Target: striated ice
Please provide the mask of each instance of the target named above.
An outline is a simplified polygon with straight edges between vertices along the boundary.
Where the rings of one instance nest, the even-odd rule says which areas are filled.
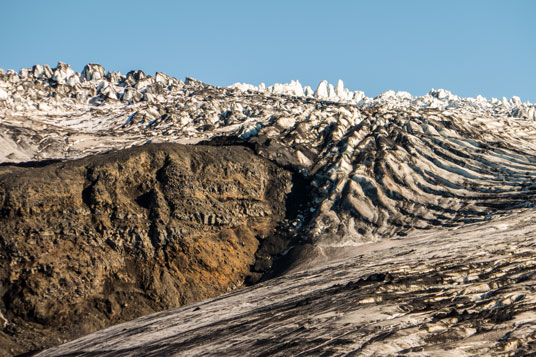
[[[404,209],[407,202],[402,199],[396,204],[390,201],[399,197],[422,197],[412,192],[433,190],[428,179],[422,179],[423,188],[411,186],[414,181],[408,180],[409,189],[396,185],[396,181],[403,181],[417,172],[442,177],[452,176],[452,187],[461,186],[468,175],[464,171],[477,170],[495,157],[500,161],[504,151],[491,153],[473,164],[469,169],[437,164],[433,157],[437,151],[422,152],[423,157],[430,157],[415,163],[411,157],[419,153],[414,148],[418,140],[446,141],[438,150],[467,151],[465,142],[450,142],[460,138],[465,130],[478,131],[479,140],[495,142],[495,136],[516,135],[532,148],[534,132],[532,120],[536,120],[536,109],[533,104],[523,103],[516,97],[510,99],[460,98],[443,89],[433,89],[424,96],[412,97],[410,93],[390,90],[374,98],[367,97],[360,91],[350,92],[340,79],[335,86],[325,81],[320,82],[316,92],[296,80],[285,84],[277,83],[269,87],[237,83],[231,86],[234,90],[207,85],[193,79],[186,79],[186,88],[166,85],[177,80],[162,74],[147,77],[142,71],[131,71],[126,76],[112,72],[103,77],[104,69],[99,65],[87,65],[81,74],[70,74],[69,67],[60,63],[51,73],[58,80],[74,77],[83,80],[65,98],[64,105],[71,111],[80,110],[79,114],[71,114],[62,121],[52,119],[62,104],[46,92],[22,96],[16,90],[23,83],[35,82],[31,75],[46,78],[46,67],[36,67],[27,79],[21,79],[13,70],[2,76],[0,97],[4,99],[0,108],[0,115],[23,112],[24,117],[32,115],[45,123],[66,128],[91,127],[90,132],[111,129],[130,134],[140,130],[161,131],[166,138],[199,140],[217,135],[233,135],[262,142],[266,138],[297,151],[283,159],[301,163],[305,167],[312,163],[323,167],[317,187],[323,192],[334,194],[329,205],[342,204],[350,215],[353,207],[358,211],[376,199],[385,203],[385,210],[370,218],[374,226],[358,227],[379,235],[390,234],[383,222],[394,217],[399,205]],[[377,169],[371,166],[364,171],[365,165],[374,163],[373,156],[380,152],[389,153],[377,163],[391,166],[395,181],[386,183],[387,192],[395,192],[392,199],[376,187],[363,187],[363,192],[371,197],[340,201],[335,194],[343,189],[350,173],[372,178]],[[86,147],[70,144],[64,155],[74,156],[85,151]],[[36,159],[57,154],[53,148],[37,151],[39,143],[35,143]],[[342,215],[336,219],[351,232],[354,228],[348,226],[348,216]],[[449,199],[433,197],[434,205],[450,205]],[[394,138],[401,139],[403,150],[392,150]],[[94,106],[102,106],[103,115],[96,122],[97,113],[91,113]],[[40,79],[41,85],[31,89],[55,85],[52,80]],[[418,212],[428,220],[434,212]],[[323,142],[338,143],[332,147],[326,146],[319,150]],[[315,96],[301,100],[284,96]],[[468,192],[456,192],[455,197],[464,197]],[[318,218],[319,232],[323,229],[323,220]],[[448,109],[448,116],[441,118],[443,109]],[[458,126],[446,126],[447,121],[455,122]],[[336,232],[325,232],[326,240]],[[429,205],[428,196],[423,195],[423,202]],[[237,91],[257,91],[242,95]],[[492,180],[490,187],[497,187],[498,183]],[[521,119],[512,124],[512,117]],[[406,172],[400,177],[394,177],[401,172]],[[331,182],[336,190],[330,191]],[[339,223],[325,224],[334,227]],[[493,171],[487,176],[495,177]],[[323,177],[330,178],[325,183]]]
[[[105,75],[100,65],[87,65],[82,74],[72,73],[64,66],[59,64],[54,70],[35,66],[32,71],[10,72],[0,77],[0,117],[10,120],[0,133],[0,158],[7,162],[24,159],[73,158],[121,147],[143,144],[150,138],[173,142],[193,143],[219,136],[242,137],[257,148],[259,154],[284,166],[297,168],[311,179],[312,206],[303,211],[313,212],[299,232],[328,256],[330,249],[354,245],[367,250],[372,242],[403,245],[402,256],[390,250],[384,255],[402,262],[413,253],[413,267],[425,266],[426,260],[419,252],[412,253],[417,238],[427,240],[440,227],[452,227],[444,236],[436,237],[437,250],[429,253],[431,258],[444,255],[445,274],[436,276],[437,280],[453,287],[446,301],[453,302],[452,309],[473,299],[454,298],[470,287],[469,273],[475,276],[471,263],[486,245],[498,253],[501,265],[509,249],[515,254],[524,252],[511,245],[512,240],[522,236],[497,237],[491,246],[488,241],[500,222],[477,235],[484,238],[473,245],[455,278],[463,285],[451,284],[452,259],[444,254],[459,255],[462,246],[445,245],[444,240],[453,239],[449,244],[465,244],[469,233],[497,216],[504,215],[515,207],[530,208],[536,197],[536,153],[535,106],[516,97],[511,99],[461,98],[443,89],[432,89],[427,95],[414,97],[406,92],[386,91],[373,99],[361,92],[350,92],[339,80],[335,86],[323,80],[315,92],[298,81],[266,87],[239,83],[225,89],[190,79],[182,86],[165,86],[176,79],[157,74],[154,78],[136,70],[125,76],[112,72]],[[338,275],[326,274],[321,285],[327,287],[325,306],[330,311],[342,301],[358,307],[383,308],[373,298],[389,297],[398,316],[401,303],[390,298],[395,291],[380,290],[363,280],[358,286],[372,286],[361,299],[354,295],[333,303],[331,294],[345,286]],[[443,331],[444,326],[427,326],[435,318],[431,313],[424,324],[408,325],[408,336],[429,331]],[[474,321],[496,317],[496,303],[510,304],[512,299],[505,296],[477,316]],[[373,256],[367,268],[398,275],[400,271],[382,265]],[[317,317],[324,319],[324,333],[339,332],[323,312],[309,322],[313,326]],[[415,301],[415,292],[405,277],[401,282],[409,302]],[[294,339],[303,332],[300,319],[288,326]],[[358,329],[367,310],[342,319],[345,324],[354,319]],[[526,258],[531,265],[535,256],[520,256],[512,261],[512,272],[519,273],[519,258]],[[437,267],[431,263],[425,270],[415,272],[415,277],[428,277]],[[534,212],[520,221],[533,234]],[[365,338],[355,349],[372,339],[369,324],[360,332]],[[306,304],[295,316],[309,315],[316,304]],[[428,335],[434,339],[423,340],[423,349],[446,335]],[[71,88],[56,85],[56,81],[70,82],[83,82]],[[340,345],[321,342],[324,346],[342,347],[350,339],[344,334]],[[506,324],[501,321],[492,339],[503,334]],[[445,297],[432,289],[427,301]],[[414,318],[423,319],[421,304],[417,304]],[[468,222],[471,230],[451,236]],[[487,306],[467,303],[463,311]],[[209,304],[202,304],[200,317],[212,315],[206,313]],[[388,321],[379,317],[378,333]],[[318,335],[308,335],[302,342],[318,339]],[[494,248],[496,241],[505,245],[499,251]],[[348,281],[359,282],[353,271]],[[282,308],[297,304],[291,298]],[[210,348],[214,348],[211,334],[207,332]],[[361,255],[354,266],[363,267]],[[54,132],[44,145],[41,139]],[[479,355],[490,355],[489,350],[481,350]],[[472,286],[482,299],[480,287]],[[191,340],[191,331],[186,331],[184,337]],[[214,307],[215,311],[226,312],[226,308]],[[239,306],[236,313],[243,316],[243,308]],[[446,305],[442,302],[435,306],[442,310]],[[279,329],[269,336],[283,335]],[[245,336],[251,336],[251,330],[244,329]],[[381,288],[390,289],[392,280]],[[279,295],[288,297],[286,288]],[[15,143],[19,137],[28,142]],[[402,243],[407,234],[412,239]],[[397,327],[406,324],[399,319]]]

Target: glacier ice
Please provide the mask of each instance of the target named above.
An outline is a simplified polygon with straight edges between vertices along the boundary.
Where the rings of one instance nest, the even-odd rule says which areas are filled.
[[[316,98],[327,98],[328,96],[328,82],[325,80],[320,82],[314,94]]]
[[[243,83],[236,83],[228,87],[238,89],[242,91],[254,91],[269,95],[273,94],[284,95],[312,97],[323,100],[367,106],[373,106],[379,104],[386,104],[394,108],[410,108],[414,109],[425,108],[432,108],[440,110],[451,109],[463,109],[470,110],[475,113],[484,112],[488,114],[508,113],[512,116],[536,120],[535,104],[529,102],[523,103],[518,96],[513,96],[510,100],[504,97],[500,100],[496,98],[488,99],[479,94],[474,98],[466,98],[460,97],[444,89],[431,89],[426,95],[414,97],[408,92],[388,90],[373,98],[367,97],[363,91],[351,91],[344,87],[343,81],[339,79],[335,86],[323,79],[314,91],[310,86],[302,86],[299,81],[293,80],[287,84],[277,83],[268,87],[263,84],[259,86]]]

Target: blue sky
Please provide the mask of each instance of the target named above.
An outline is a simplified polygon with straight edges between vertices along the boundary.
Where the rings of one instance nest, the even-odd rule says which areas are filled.
[[[18,0],[1,2],[0,7],[0,68],[17,70],[37,63],[55,66],[58,60],[69,63],[78,72],[89,62],[101,63],[107,70],[126,72],[132,69],[141,69],[150,75],[159,70],[182,79],[187,75],[215,85],[228,85],[235,82],[260,83],[288,82],[293,79],[314,87],[324,78],[334,84],[340,77],[350,90],[362,90],[371,97],[389,89],[408,91],[414,95],[423,95],[431,88],[445,88],[461,96],[510,97],[517,94],[524,101],[536,102],[536,1],[453,0],[443,1],[231,1],[136,1],[90,1]]]

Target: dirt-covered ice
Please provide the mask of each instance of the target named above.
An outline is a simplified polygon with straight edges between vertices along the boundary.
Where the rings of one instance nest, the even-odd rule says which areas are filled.
[[[378,354],[463,354],[524,353],[532,348],[535,336],[532,293],[534,248],[533,220],[536,188],[536,106],[532,103],[523,103],[517,98],[462,98],[440,88],[418,98],[404,92],[388,91],[375,98],[345,88],[341,80],[336,86],[323,81],[315,91],[296,82],[269,86],[237,84],[223,89],[188,78],[184,82],[160,73],[150,77],[139,71],[106,73],[100,65],[90,64],[79,75],[63,63],[54,68],[42,66],[0,73],[0,126],[1,160],[10,162],[49,159],[67,160],[153,142],[223,143],[249,146],[255,153],[299,175],[304,190],[296,198],[296,214],[284,227],[297,245],[276,261],[290,263],[288,273],[276,279],[200,304],[151,316],[106,330],[47,353],[124,354],[255,354],[259,355]]]

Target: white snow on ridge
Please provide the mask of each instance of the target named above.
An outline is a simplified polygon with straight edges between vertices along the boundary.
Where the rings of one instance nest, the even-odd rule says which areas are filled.
[[[443,89],[431,89],[425,96],[412,96],[409,92],[389,90],[375,97],[367,97],[363,91],[351,91],[345,87],[341,79],[334,85],[325,80],[320,82],[315,90],[308,86],[303,86],[297,79],[288,83],[276,83],[268,87],[263,83],[257,86],[244,83],[236,83],[228,87],[245,92],[250,91],[270,95],[285,95],[317,99],[366,107],[380,105],[397,109],[407,108],[412,109],[430,108],[441,110],[456,110],[461,109],[477,115],[498,116],[508,116],[536,120],[536,104],[522,101],[516,95],[510,99],[504,97],[487,99],[480,95],[475,98],[463,98]],[[150,102],[161,102],[166,100],[166,95],[156,95],[147,91],[147,87],[157,82],[164,87],[171,85],[180,86],[182,81],[158,72],[154,77],[146,76],[142,71],[131,71],[126,76],[116,72],[107,72],[100,64],[88,64],[81,73],[76,72],[67,64],[59,62],[56,68],[45,65],[36,65],[31,68],[23,68],[18,73],[12,70],[5,71],[0,68],[0,101],[5,101],[3,107],[18,111],[39,109],[36,103],[25,98],[21,101],[16,99],[20,82],[29,79],[51,80],[74,89],[78,88],[95,89],[97,93],[110,101],[121,100],[128,102],[142,100]],[[172,89],[167,95],[175,94]]]
[[[536,120],[536,104],[528,102],[522,103],[519,97],[515,96],[508,100],[504,97],[500,99],[495,98],[487,99],[479,94],[476,98],[464,98],[453,94],[449,91],[444,89],[432,89],[424,96],[412,96],[409,92],[389,90],[373,98],[365,96],[364,91],[351,91],[344,87],[343,81],[339,80],[335,87],[326,80],[320,82],[314,92],[309,86],[303,87],[298,80],[286,84],[276,83],[267,88],[263,82],[259,86],[243,83],[236,83],[228,87],[238,89],[242,91],[253,91],[271,95],[275,94],[314,98],[337,102],[368,106],[379,104],[391,105],[395,108],[412,107],[416,109],[423,108],[433,108],[441,110],[466,108],[473,112],[494,112],[498,113],[511,112],[516,116]]]

